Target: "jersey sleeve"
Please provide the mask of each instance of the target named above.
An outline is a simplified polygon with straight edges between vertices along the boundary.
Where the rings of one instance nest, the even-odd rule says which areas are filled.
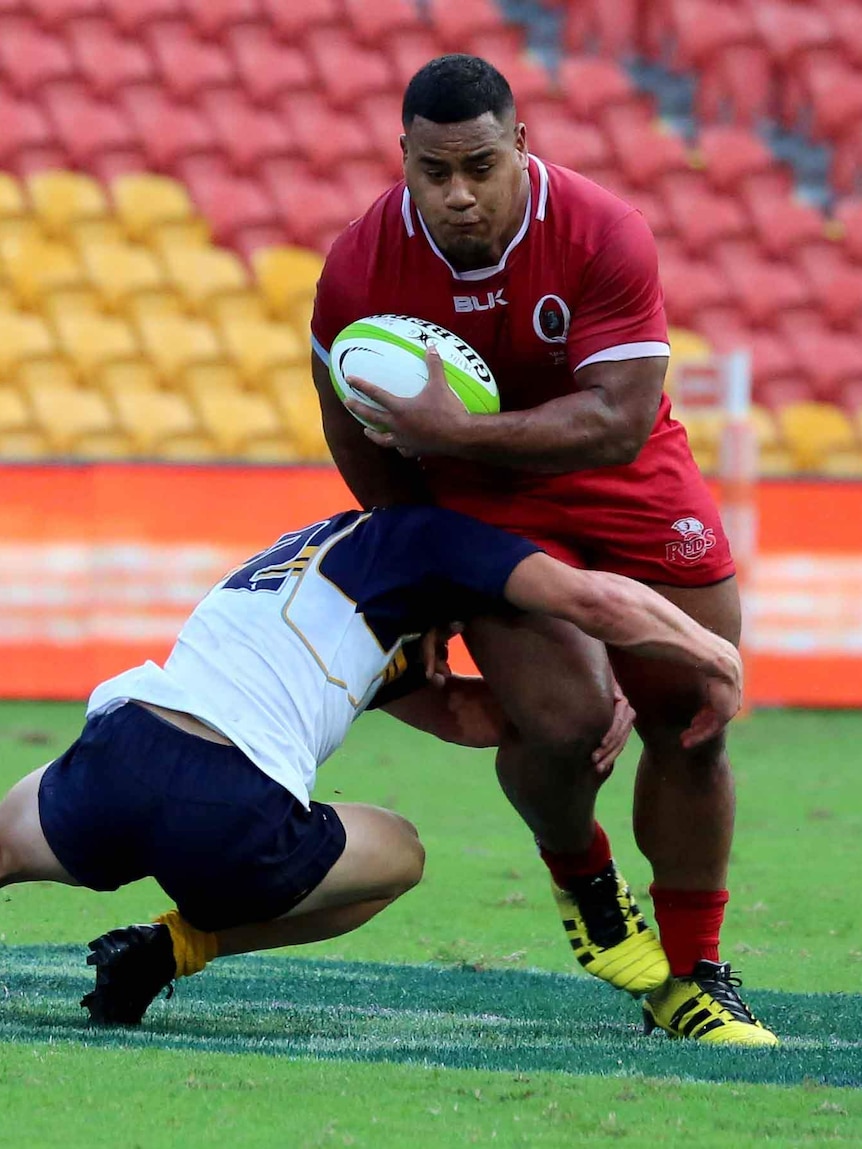
[[[586,266],[567,341],[569,360],[573,370],[592,362],[644,357],[652,355],[669,355],[667,326],[658,271],[658,257],[654,238],[644,218],[638,211],[632,210],[610,226]]]
[[[363,313],[357,290],[357,280],[361,289],[362,277],[357,275],[351,254],[353,244],[352,227],[336,239],[327,257],[317,286],[311,323],[312,346],[316,354],[328,365],[330,347],[340,331]]]

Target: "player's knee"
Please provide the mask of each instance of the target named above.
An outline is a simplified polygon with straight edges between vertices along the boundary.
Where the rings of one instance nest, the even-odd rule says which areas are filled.
[[[425,850],[415,826],[406,819],[394,813],[393,818],[397,819],[396,832],[398,840],[397,855],[398,863],[393,877],[396,890],[392,897],[400,896],[416,886],[423,877],[425,862]]]
[[[576,759],[589,756],[598,746],[611,724],[613,716],[613,700],[610,692],[590,691],[590,698],[579,697],[568,704],[557,697],[550,697],[535,708],[528,721],[521,724],[517,729],[521,739],[556,757]]]

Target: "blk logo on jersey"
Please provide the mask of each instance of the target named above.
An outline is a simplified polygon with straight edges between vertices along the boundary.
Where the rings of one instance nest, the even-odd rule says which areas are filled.
[[[684,517],[672,523],[672,529],[678,532],[681,538],[666,544],[666,556],[668,561],[679,562],[690,565],[699,561],[716,543],[714,531],[710,528],[706,528],[701,521],[693,517]]]
[[[456,313],[466,313],[476,311],[487,311],[499,307],[508,305],[508,301],[503,298],[504,289],[500,288],[495,292],[488,291],[482,295],[454,296],[454,304]]]
[[[533,327],[539,338],[548,343],[565,343],[567,338],[571,319],[571,313],[565,301],[557,295],[550,294],[542,297],[535,306],[533,314]]]

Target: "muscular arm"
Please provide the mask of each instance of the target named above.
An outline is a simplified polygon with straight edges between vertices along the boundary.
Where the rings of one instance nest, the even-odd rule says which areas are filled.
[[[493,416],[473,416],[465,421],[453,455],[493,465],[556,473],[633,463],[649,436],[657,414],[668,358],[652,357],[615,362],[596,362],[580,369],[575,376],[579,391],[528,410],[508,412]]]
[[[384,711],[413,727],[445,741],[473,748],[494,747],[499,745],[505,724],[504,715],[483,679],[479,677],[451,675],[442,686],[429,686],[381,707]]]
[[[328,368],[316,353],[312,353],[312,373],[320,404],[325,438],[337,467],[354,496],[363,508],[409,502],[425,501],[420,469],[415,461],[406,459],[396,452],[381,450],[365,437],[361,425],[347,412],[338,398],[330,381]]]

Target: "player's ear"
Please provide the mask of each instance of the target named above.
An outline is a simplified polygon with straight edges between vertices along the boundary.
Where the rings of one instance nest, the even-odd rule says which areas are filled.
[[[402,154],[402,162],[406,163],[408,151],[407,137],[406,134],[401,134],[399,138],[399,142]]]
[[[525,123],[519,122],[515,124],[514,133],[514,138],[515,148],[520,158],[521,168],[527,168],[529,152],[527,141],[527,132]]]

